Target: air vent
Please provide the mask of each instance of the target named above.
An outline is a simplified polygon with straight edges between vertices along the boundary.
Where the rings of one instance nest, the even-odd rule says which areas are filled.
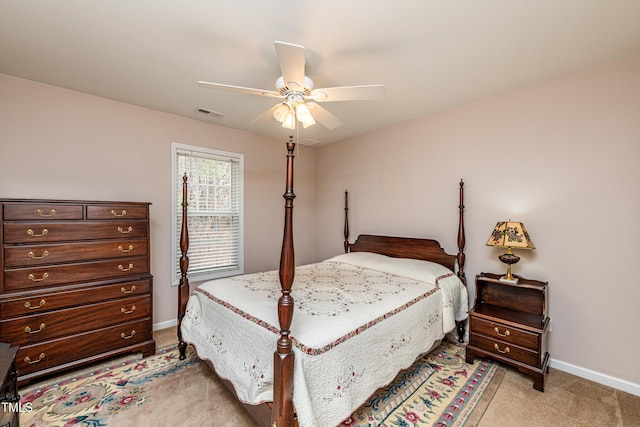
[[[203,114],[210,116],[210,117],[221,118],[227,116],[223,113],[218,112],[214,111],[201,107],[198,107],[196,111]]]
[[[319,141],[308,138],[305,138],[299,141],[300,146],[301,145],[311,147],[321,144],[321,142]]]

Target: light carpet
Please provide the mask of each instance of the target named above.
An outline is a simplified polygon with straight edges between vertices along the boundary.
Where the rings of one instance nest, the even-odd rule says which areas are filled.
[[[216,385],[216,379],[208,365],[200,361],[190,346],[185,360],[179,360],[176,346],[170,346],[147,358],[131,357],[118,362],[56,378],[49,383],[41,382],[20,390],[22,407],[32,406],[32,410],[21,413],[21,426],[43,427],[104,426],[114,427],[132,425],[213,425],[246,426],[252,423],[238,403],[209,406],[220,393],[227,393],[222,384]],[[472,366],[464,363],[464,348],[444,341],[436,350],[420,358],[409,368],[401,372],[391,384],[379,390],[342,425],[351,427],[378,426],[392,427],[455,426],[472,426],[477,422],[502,378],[505,369],[494,363],[478,360]]]

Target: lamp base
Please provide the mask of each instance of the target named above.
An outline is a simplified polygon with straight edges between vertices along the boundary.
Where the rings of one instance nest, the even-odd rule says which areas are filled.
[[[518,279],[512,275],[511,269],[511,265],[517,263],[521,258],[511,252],[511,248],[508,248],[507,253],[503,254],[498,257],[503,263],[507,264],[507,271],[505,275],[499,280],[506,283],[516,284],[518,281]]]

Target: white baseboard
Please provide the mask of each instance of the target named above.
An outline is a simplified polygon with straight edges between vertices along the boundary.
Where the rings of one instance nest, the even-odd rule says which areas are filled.
[[[550,367],[556,369],[608,386],[640,397],[640,385],[604,374],[561,361],[551,358],[549,364]]]
[[[171,320],[170,320],[154,324],[153,326],[153,330],[155,331],[168,328],[177,325],[177,319],[173,319]]]

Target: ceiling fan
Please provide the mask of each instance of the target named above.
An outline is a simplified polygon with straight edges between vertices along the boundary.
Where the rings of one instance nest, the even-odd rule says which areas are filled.
[[[200,87],[278,98],[283,100],[251,122],[263,122],[272,117],[281,123],[284,128],[294,129],[298,120],[305,128],[319,122],[329,129],[333,129],[343,124],[340,120],[324,108],[317,102],[329,102],[359,100],[380,99],[384,98],[385,90],[384,85],[349,86],[325,88],[315,88],[313,81],[305,75],[305,50],[304,46],[275,41],[275,47],[282,75],[276,80],[275,91],[250,88],[203,81],[197,82]]]

